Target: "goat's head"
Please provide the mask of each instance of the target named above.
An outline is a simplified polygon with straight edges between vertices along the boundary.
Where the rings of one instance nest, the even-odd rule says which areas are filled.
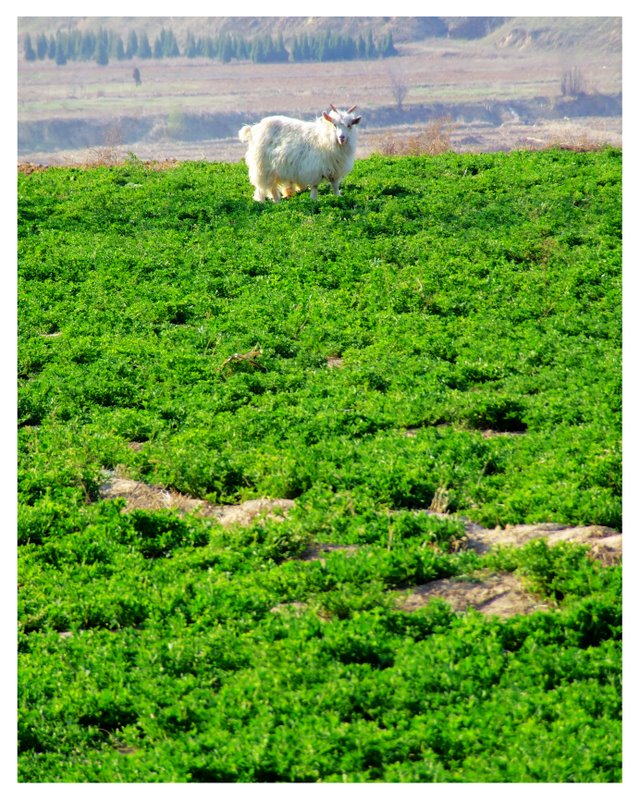
[[[351,127],[360,123],[361,116],[355,116],[352,112],[356,109],[355,105],[346,111],[341,111],[332,104],[330,105],[331,111],[322,113],[325,120],[333,125],[335,129],[336,139],[339,145],[344,145],[348,142],[352,135]]]

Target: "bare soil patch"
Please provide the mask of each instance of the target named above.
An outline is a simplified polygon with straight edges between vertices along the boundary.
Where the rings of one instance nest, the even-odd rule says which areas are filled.
[[[457,612],[474,609],[484,614],[506,617],[547,609],[551,606],[529,591],[518,577],[510,573],[490,573],[482,572],[470,577],[439,580],[430,582],[398,595],[398,608],[407,611],[413,611],[424,606],[436,598],[444,600]],[[486,553],[492,548],[503,546],[521,546],[535,539],[543,539],[551,546],[564,541],[588,546],[593,557],[605,565],[620,563],[622,555],[622,534],[604,526],[589,526],[569,527],[551,523],[508,526],[504,528],[487,529],[472,522],[464,521],[467,537],[465,546],[480,553]]]
[[[100,496],[104,499],[121,498],[125,500],[125,511],[140,509],[152,510],[165,509],[174,509],[183,513],[193,513],[207,517],[212,517],[223,526],[238,525],[249,525],[257,518],[283,518],[293,505],[292,500],[262,498],[249,500],[237,505],[215,505],[203,500],[191,497],[175,491],[129,479],[111,476],[100,486]]]
[[[469,577],[436,580],[403,592],[396,592],[398,609],[414,612],[434,599],[445,600],[456,613],[474,609],[484,614],[505,617],[547,609],[551,606],[528,591],[518,577],[510,573],[495,573],[483,571]],[[293,500],[264,498],[249,500],[237,505],[218,505],[171,490],[110,474],[100,488],[100,496],[104,499],[123,498],[126,512],[136,509],[174,509],[182,513],[192,513],[215,519],[220,525],[250,525],[257,519],[283,519],[294,505]],[[464,519],[466,539],[462,546],[482,554],[501,546],[521,546],[535,539],[543,539],[551,546],[565,541],[588,546],[593,557],[605,565],[619,564],[622,556],[622,534],[605,526],[586,526],[570,527],[552,523],[526,524],[488,529]],[[300,561],[323,561],[330,552],[342,552],[348,555],[358,552],[358,546],[327,543],[312,543],[299,557]],[[307,605],[298,603],[277,605],[272,611],[279,613],[286,611],[301,612]],[[415,512],[447,517],[446,512],[431,509]]]
[[[485,529],[472,523],[467,523],[467,546],[481,553],[498,546],[521,546],[534,539],[544,538],[550,546],[563,542],[569,542],[589,546],[592,556],[607,565],[620,562],[622,555],[622,534],[604,526],[590,526],[568,527],[551,523],[509,526],[505,528]]]
[[[300,560],[307,561],[316,561],[325,562],[324,556],[329,553],[339,551],[349,554],[355,553],[359,549],[357,545],[343,545],[327,543],[310,545],[299,557]]]
[[[424,606],[434,599],[441,599],[448,603],[455,612],[464,612],[473,609],[485,614],[506,618],[519,614],[527,614],[540,610],[548,610],[550,606],[527,591],[519,579],[511,573],[482,573],[470,578],[444,579],[430,582],[412,589],[408,594],[400,596],[397,607],[404,611],[414,611]]]

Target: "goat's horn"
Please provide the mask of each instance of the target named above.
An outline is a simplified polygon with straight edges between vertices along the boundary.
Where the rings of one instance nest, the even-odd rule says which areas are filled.
[[[347,113],[350,113],[354,111],[357,107],[357,105],[355,105],[348,109]]]
[[[334,106],[336,105],[330,104],[329,104],[331,109],[336,112],[338,111],[336,107]]]

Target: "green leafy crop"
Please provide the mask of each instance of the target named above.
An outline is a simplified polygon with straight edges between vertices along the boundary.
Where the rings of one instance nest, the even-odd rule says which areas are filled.
[[[276,205],[254,203],[243,164],[184,163],[162,171],[134,159],[119,167],[55,168],[19,175],[18,375],[19,711],[19,779],[24,782],[358,782],[613,782],[621,780],[621,568],[599,566],[581,547],[540,544],[481,555],[465,549],[461,516],[487,526],[542,522],[621,527],[621,151],[594,152],[545,151],[427,157],[372,157],[357,162],[339,198],[322,191],[315,203],[304,194]],[[469,576],[487,568],[519,575],[552,609],[506,619],[455,613],[441,601],[409,613],[394,603],[398,592],[442,577]],[[294,499],[287,516],[224,529],[216,518],[158,508],[125,511],[123,501],[104,499],[101,485],[114,473],[219,505],[263,497]]]

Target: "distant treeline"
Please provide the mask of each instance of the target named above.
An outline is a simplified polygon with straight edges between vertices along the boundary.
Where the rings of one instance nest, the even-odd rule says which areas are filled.
[[[384,58],[398,54],[390,32],[375,41],[372,32],[356,38],[325,32],[319,35],[307,35],[295,36],[286,44],[281,33],[275,39],[269,35],[262,35],[249,39],[233,34],[199,37],[189,33],[182,51],[172,30],[162,29],[151,44],[146,32],[139,33],[131,29],[125,40],[118,34],[102,29],[96,32],[75,30],[58,32],[54,35],[39,34],[34,40],[26,33],[23,40],[23,56],[27,61],[54,60],[59,66],[71,61],[94,61],[104,66],[111,60],[175,58],[180,56],[215,59],[225,63],[235,60],[250,60],[255,63],[302,62]]]

